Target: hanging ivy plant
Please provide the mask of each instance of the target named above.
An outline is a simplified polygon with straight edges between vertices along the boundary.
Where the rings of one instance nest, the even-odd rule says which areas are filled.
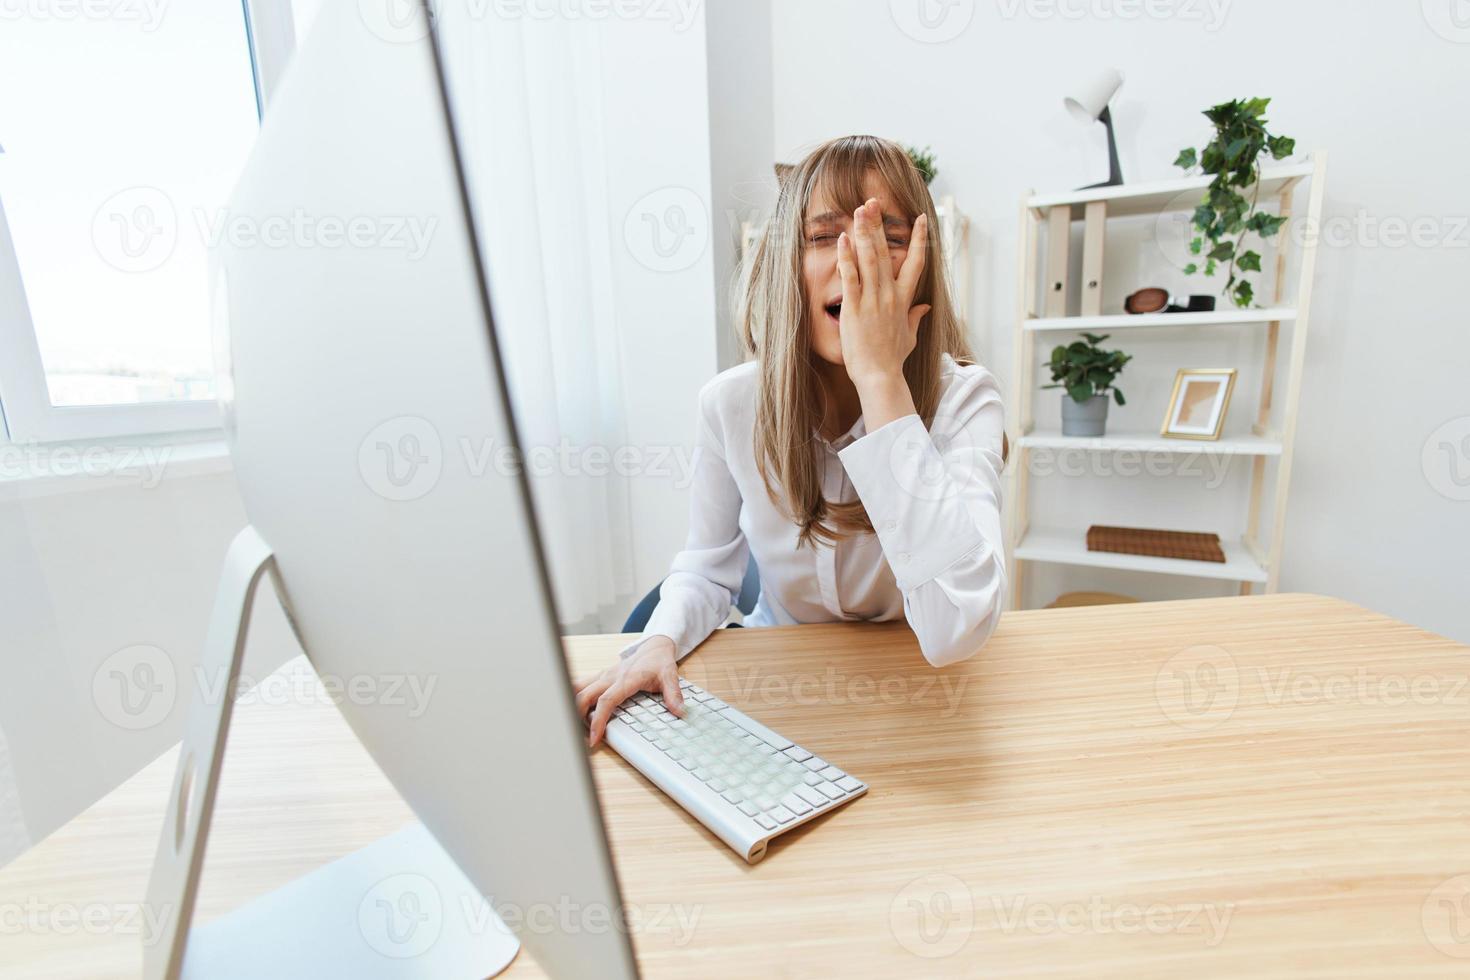
[[[1254,232],[1265,242],[1278,233],[1286,218],[1256,209],[1260,155],[1267,152],[1274,161],[1282,159],[1294,152],[1295,139],[1267,132],[1264,114],[1270,98],[1252,98],[1221,103],[1203,112],[1216,128],[1214,138],[1197,154],[1194,148],[1183,149],[1174,164],[1187,170],[1199,166],[1204,173],[1214,175],[1203,200],[1193,212],[1192,224],[1196,234],[1190,242],[1191,254],[1203,257],[1203,266],[1194,261],[1185,266],[1186,275],[1201,271],[1208,276],[1216,274],[1218,263],[1228,262],[1228,277],[1223,290],[1241,308],[1253,304],[1253,286],[1244,273],[1261,271],[1261,256],[1257,251],[1241,248],[1245,234]],[[1254,187],[1249,201],[1241,192]]]

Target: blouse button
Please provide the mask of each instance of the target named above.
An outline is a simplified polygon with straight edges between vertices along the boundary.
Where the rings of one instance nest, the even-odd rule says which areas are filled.
[[[886,530],[893,531],[897,529],[898,525],[896,520],[889,519],[885,522],[884,526]]]
[[[908,564],[910,560],[910,555],[907,553],[902,553],[898,556],[900,564]]]

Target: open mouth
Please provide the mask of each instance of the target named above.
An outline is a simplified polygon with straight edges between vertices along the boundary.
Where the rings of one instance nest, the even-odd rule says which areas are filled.
[[[840,300],[826,305],[825,309],[829,317],[835,322],[840,321],[840,317],[842,304]]]

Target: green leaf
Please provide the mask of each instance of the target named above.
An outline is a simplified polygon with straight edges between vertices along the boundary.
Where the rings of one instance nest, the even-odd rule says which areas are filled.
[[[1261,271],[1261,256],[1256,252],[1252,250],[1247,250],[1238,257],[1237,262],[1237,267],[1243,271]]]
[[[1206,276],[1214,276],[1217,267],[1216,262],[1213,258],[1207,261],[1203,271]]]
[[[1250,306],[1253,300],[1253,289],[1250,282],[1245,280],[1241,280],[1236,285],[1234,291],[1234,300],[1237,306],[1244,307]]]
[[[1267,141],[1267,146],[1273,159],[1279,160],[1291,155],[1294,151],[1296,141],[1292,138],[1283,136],[1270,136]]]
[[[1196,150],[1191,147],[1181,150],[1174,163],[1176,167],[1187,169],[1194,167],[1197,162]]]
[[[1212,260],[1227,260],[1233,257],[1235,250],[1235,242],[1227,240],[1219,243],[1212,248],[1207,257]]]
[[[1121,390],[1114,388],[1112,391],[1114,399],[1117,405],[1122,406],[1126,404],[1125,399]]]
[[[1275,235],[1285,223],[1287,219],[1283,216],[1275,215],[1259,211],[1251,215],[1247,223],[1248,230],[1256,232],[1263,238],[1269,238]]]
[[[1195,274],[1198,270],[1196,263],[1188,263],[1183,270],[1186,275],[1190,275]]]
[[[1088,343],[1095,346],[1100,344],[1108,339],[1110,335],[1098,335],[1086,332],[1082,332],[1082,336],[1086,339]]]
[[[1077,384],[1068,386],[1067,390],[1070,397],[1079,404],[1087,402],[1093,395],[1092,385],[1087,382]]]
[[[1191,254],[1198,255],[1201,253],[1203,242],[1201,237],[1196,236],[1190,242],[1189,247]]]

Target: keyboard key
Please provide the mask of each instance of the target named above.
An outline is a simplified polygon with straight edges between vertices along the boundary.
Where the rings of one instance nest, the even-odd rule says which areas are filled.
[[[741,812],[748,816],[754,816],[759,812],[756,807],[746,800],[736,805]]]
[[[768,811],[767,815],[782,825],[795,819],[796,815],[783,806],[777,806]]]
[[[657,733],[652,730],[644,730],[639,733],[647,740],[652,741],[657,739]]]
[[[845,795],[843,791],[834,784],[826,781],[815,788],[830,799],[838,799]]]
[[[823,806],[827,801],[826,797],[822,794],[805,785],[797,788],[794,793],[814,806]]]
[[[799,747],[794,746],[785,750],[784,754],[796,762],[801,763],[812,758],[811,753],[807,752]]]
[[[848,775],[837,781],[837,786],[847,792],[852,792],[861,788],[862,783],[854,777]]]
[[[744,797],[735,789],[733,788],[721,793],[722,798],[732,804],[738,804]]]
[[[696,761],[692,758],[686,757],[678,760],[680,765],[687,770],[693,770],[696,766]]]
[[[756,822],[763,828],[769,830],[775,829],[778,826],[776,822],[772,820],[764,814],[758,814],[755,818]]]
[[[709,770],[700,766],[696,766],[692,771],[693,775],[702,782],[708,783],[711,778],[711,774]]]
[[[802,782],[809,786],[815,786],[826,781],[824,777],[814,772],[806,772]]]
[[[722,793],[728,788],[726,783],[717,777],[709,779],[707,784],[711,790],[717,793]]]
[[[819,772],[826,780],[835,781],[844,777],[846,773],[834,766],[829,766]]]
[[[764,741],[778,751],[791,747],[794,744],[790,740],[783,737],[750,718],[737,714],[732,711],[728,711],[724,713],[726,719],[738,725]]]
[[[794,793],[788,795],[781,800],[781,804],[793,812],[799,815],[805,814],[812,811],[813,807],[809,805]]]
[[[803,762],[807,769],[815,772],[819,772],[823,769],[827,768],[828,764],[823,760],[814,756],[807,759]]]

